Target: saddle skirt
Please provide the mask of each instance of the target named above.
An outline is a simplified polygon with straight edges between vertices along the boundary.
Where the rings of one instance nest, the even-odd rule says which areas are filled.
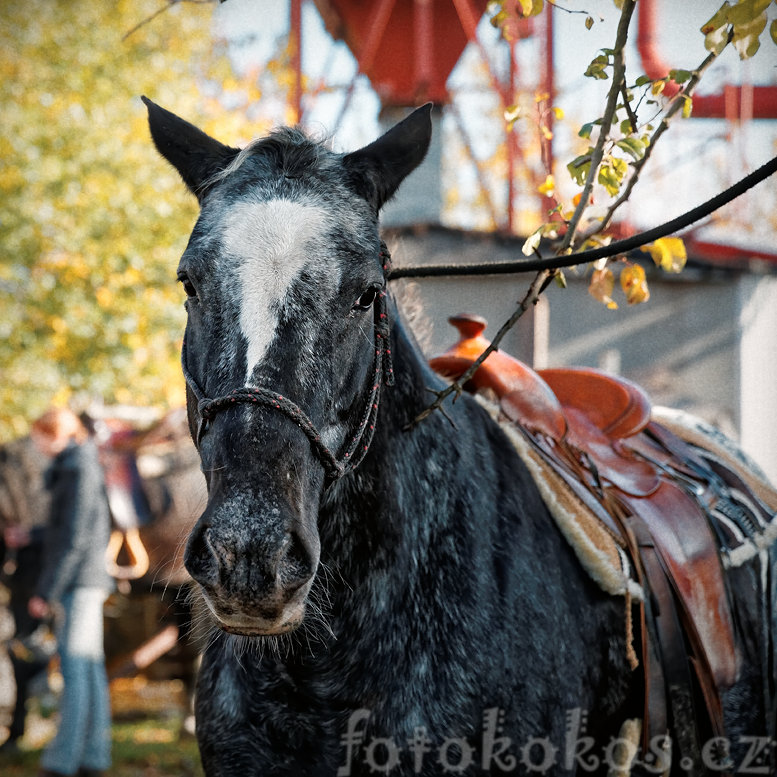
[[[687,415],[653,409],[645,391],[631,382],[589,368],[535,370],[497,350],[488,357],[463,388],[490,396],[496,403],[485,402],[493,416],[501,421],[537,484],[549,510],[590,576],[608,593],[626,596],[628,624],[632,598],[639,601],[644,671],[653,709],[645,717],[652,730],[665,726],[665,716],[654,710],[673,705],[667,688],[681,686],[684,672],[694,671],[714,729],[722,729],[719,694],[737,680],[741,660],[724,569],[752,558],[777,537],[777,493],[749,460],[722,435]],[[446,352],[429,360],[433,369],[445,377],[457,380],[490,343],[482,336],[487,322],[478,316],[462,314],[448,320],[459,330],[460,340]]]

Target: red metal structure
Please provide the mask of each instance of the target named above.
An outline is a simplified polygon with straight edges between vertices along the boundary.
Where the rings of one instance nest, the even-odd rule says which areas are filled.
[[[730,85],[725,85],[722,92],[706,95],[693,95],[693,118],[719,118],[731,120],[746,119],[777,119],[777,86],[741,85]],[[656,40],[656,18],[657,14],[655,0],[642,0],[637,4],[638,16],[638,32],[637,45],[646,75],[653,79],[665,78],[670,70],[670,66],[664,62],[659,52]],[[672,81],[668,81],[663,93],[667,97],[673,97],[679,90],[678,85]]]
[[[487,67],[489,82],[504,109],[515,100],[518,75],[514,46],[510,43],[510,61],[507,79],[499,78],[487,52],[478,37],[477,29],[487,5],[487,0],[377,0],[368,4],[357,0],[313,0],[331,37],[345,41],[359,65],[359,72],[368,77],[384,108],[415,105],[430,101],[439,106],[450,106],[465,147],[481,178],[482,172],[452,101],[446,83],[468,42],[475,46]],[[505,136],[506,154],[507,208],[506,221],[500,219],[482,180],[480,186],[493,222],[509,233],[513,232],[516,163],[524,156],[516,133],[507,132]],[[553,98],[552,14],[546,14],[541,83],[549,105]],[[548,173],[552,168],[552,144],[549,136],[543,143],[543,161]],[[533,20],[523,20],[515,29],[523,38],[533,34]],[[347,93],[344,111],[349,101],[353,84]],[[541,208],[547,211],[548,203],[543,201]],[[292,29],[294,25],[294,13],[292,9]]]
[[[466,44],[474,35],[474,30],[487,5],[487,0],[400,0],[378,0],[366,3],[361,0],[315,0],[315,4],[330,34],[335,38],[345,41],[359,64],[360,71],[367,76],[385,107],[415,105],[429,100],[439,105],[449,102],[446,83]]]
[[[493,64],[494,51],[487,50],[478,36],[478,28],[489,0],[312,0],[332,38],[344,41],[358,63],[358,72],[368,78],[384,108],[411,106],[430,101],[448,110],[476,173],[483,201],[496,228],[512,234],[515,230],[518,166],[526,160],[518,133],[505,130],[505,180],[507,191],[507,207],[494,205],[486,180],[487,175],[477,156],[447,82],[467,43],[475,47],[486,68],[489,83],[504,109],[513,103],[523,77],[518,68],[515,42],[504,44],[509,51],[509,68],[497,69]],[[520,21],[512,29],[522,38],[539,35],[539,73],[531,80],[537,90],[545,95],[543,116],[547,131],[542,142],[541,168],[529,171],[530,190],[534,191],[547,173],[553,172],[553,112],[549,110],[555,99],[553,7],[549,5],[540,17]],[[777,118],[777,86],[727,85],[718,94],[693,96],[693,118],[722,118],[734,121],[755,118]],[[646,74],[653,78],[664,78],[670,69],[659,53],[656,34],[658,7],[656,0],[639,0],[637,46]],[[303,118],[303,98],[300,54],[302,37],[301,8],[303,0],[290,0],[290,28],[292,65],[297,73],[292,98],[298,120]],[[544,220],[555,202],[537,195],[538,209]],[[347,88],[336,130],[351,101],[355,80]],[[669,80],[662,94],[671,98],[680,88]]]

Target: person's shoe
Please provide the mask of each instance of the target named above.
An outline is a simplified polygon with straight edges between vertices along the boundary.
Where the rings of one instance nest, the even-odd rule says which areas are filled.
[[[68,777],[60,772],[53,771],[43,768],[38,771],[37,777]]]
[[[81,768],[78,773],[77,777],[105,777],[105,772],[98,770],[91,769],[85,768]]]

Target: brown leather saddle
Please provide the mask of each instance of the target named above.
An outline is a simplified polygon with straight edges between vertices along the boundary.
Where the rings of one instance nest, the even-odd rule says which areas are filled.
[[[640,605],[641,661],[646,691],[643,742],[668,732],[671,720],[706,719],[704,734],[724,735],[720,694],[738,679],[740,659],[718,536],[708,514],[716,498],[710,467],[693,448],[651,419],[651,404],[645,392],[634,384],[593,369],[550,369],[537,371],[497,350],[489,356],[463,388],[469,391],[491,391],[498,397],[502,414],[516,425],[538,453],[593,510],[600,521],[619,536],[646,594]],[[457,380],[490,343],[483,336],[486,320],[474,315],[464,314],[448,319],[460,331],[459,343],[429,361],[435,372]],[[686,727],[675,741],[681,752],[699,763],[702,730]]]

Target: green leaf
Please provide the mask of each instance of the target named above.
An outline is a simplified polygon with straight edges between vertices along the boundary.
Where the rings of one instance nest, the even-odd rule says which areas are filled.
[[[612,156],[608,156],[603,161],[598,173],[597,180],[602,185],[611,196],[617,195],[620,189],[620,186],[628,170],[628,163],[623,159]]]
[[[646,75],[642,75],[636,79],[635,86],[639,87],[643,86],[652,82],[652,79]]]
[[[633,137],[629,137],[618,141],[616,145],[631,156],[636,162],[643,157],[645,153],[645,144],[640,139]]]
[[[770,35],[774,43],[777,44],[777,18],[771,22],[769,32],[770,30]]]
[[[678,84],[684,83],[690,79],[693,75],[691,71],[680,69],[673,69],[669,71],[669,78]]]
[[[590,170],[591,162],[591,153],[593,149],[589,148],[588,153],[579,156],[566,165],[572,179],[580,186],[583,186]]]
[[[597,180],[602,185],[610,196],[615,196],[619,193],[621,182],[617,174],[612,166],[605,164],[603,164],[599,171]]]
[[[583,125],[582,126],[579,131],[578,134],[579,137],[587,139],[590,137],[594,124],[592,121]]]
[[[609,63],[609,57],[603,54],[597,56],[592,60],[584,74],[586,76],[601,80],[605,80],[609,77],[606,72],[604,72]]]
[[[734,25],[734,33],[732,41],[738,52],[741,60],[748,59],[755,55],[760,46],[760,36],[766,26],[768,20],[765,12],[756,18],[746,23]]]
[[[737,4],[730,7],[727,14],[727,22],[735,26],[742,25],[749,25],[762,15],[766,10],[770,4],[771,0],[740,0]]]
[[[611,157],[611,163],[618,179],[622,180],[626,173],[628,168],[628,163],[624,160],[617,157]]]

